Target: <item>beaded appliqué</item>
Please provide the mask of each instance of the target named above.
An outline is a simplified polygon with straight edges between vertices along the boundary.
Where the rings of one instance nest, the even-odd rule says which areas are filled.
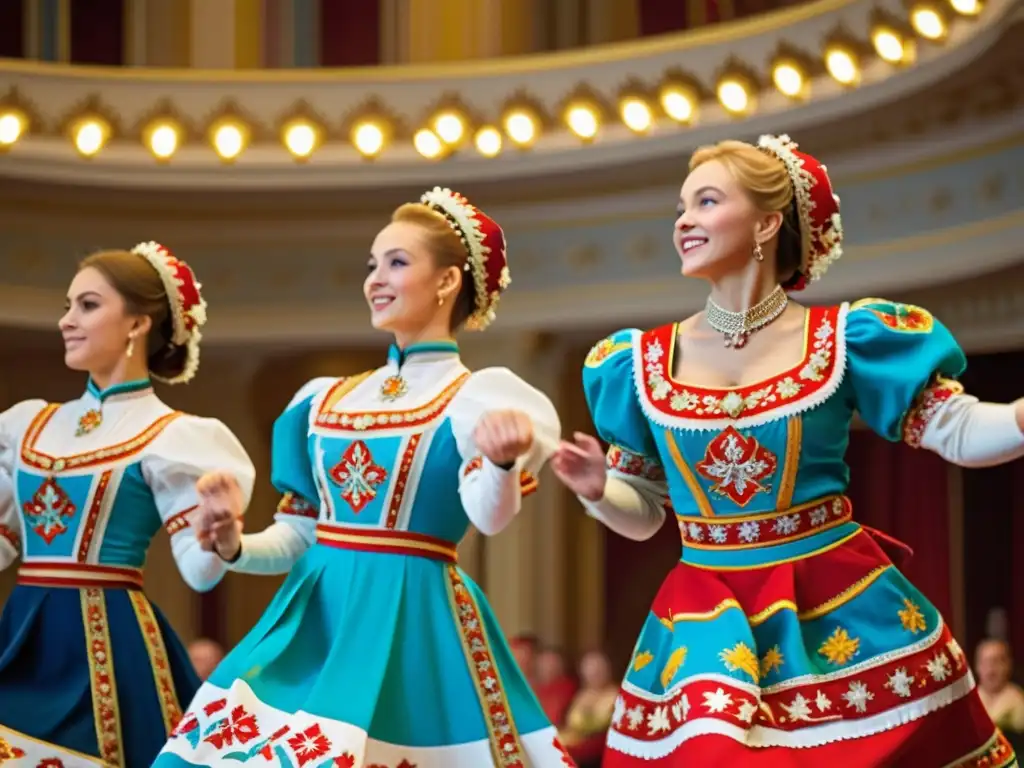
[[[76,437],[80,437],[92,432],[102,424],[102,412],[98,409],[93,408],[87,411],[78,419],[77,428],[75,434]]]
[[[400,375],[392,375],[385,379],[380,388],[379,393],[382,399],[387,402],[392,402],[402,397],[408,393],[408,382]]]

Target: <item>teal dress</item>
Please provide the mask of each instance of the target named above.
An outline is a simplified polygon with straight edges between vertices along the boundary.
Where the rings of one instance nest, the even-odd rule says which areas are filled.
[[[271,479],[283,496],[273,527],[244,537],[236,571],[255,573],[288,572],[288,578],[256,626],[226,658],[201,689],[155,765],[160,766],[347,766],[351,768],[483,768],[490,766],[565,767],[564,751],[517,665],[481,590],[456,564],[456,546],[471,523],[492,534],[518,510],[521,498],[536,487],[536,475],[558,442],[559,424],[549,399],[504,368],[470,372],[461,364],[454,344],[430,344],[391,352],[387,366],[358,377],[314,380],[300,390],[274,426]],[[473,442],[473,430],[483,412],[509,408],[525,411],[534,422],[534,449],[507,472],[482,457]]]
[[[677,325],[617,332],[594,347],[584,366],[584,388],[599,435],[612,445],[608,457],[611,475],[675,513],[682,541],[681,557],[654,599],[623,682],[607,744],[604,766],[867,766],[1005,766],[1016,762],[1012,750],[984,713],[965,654],[932,604],[900,572],[889,543],[861,526],[846,494],[849,472],[844,460],[854,412],[882,437],[916,446],[940,405],[963,390],[954,380],[965,368],[965,357],[950,333],[925,310],[869,298],[856,304],[808,309],[803,359],[770,379],[738,389],[709,389],[673,378]]]

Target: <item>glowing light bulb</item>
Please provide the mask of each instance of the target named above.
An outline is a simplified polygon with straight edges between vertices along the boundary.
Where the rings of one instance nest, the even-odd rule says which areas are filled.
[[[495,157],[501,152],[502,146],[502,137],[500,132],[495,128],[490,126],[486,126],[478,130],[474,138],[474,142],[477,150],[480,154],[486,157]]]
[[[803,93],[805,86],[805,77],[803,71],[795,62],[784,61],[778,63],[773,69],[772,75],[775,86],[785,97],[796,98]]]
[[[620,107],[620,111],[623,122],[629,129],[637,133],[641,133],[650,129],[653,123],[653,116],[650,107],[646,101],[637,97],[631,97],[623,100]]]
[[[466,130],[465,122],[461,115],[453,111],[445,111],[438,115],[434,121],[434,132],[445,144],[454,145],[460,142],[464,137]]]
[[[429,129],[424,128],[416,132],[413,140],[415,149],[424,157],[428,159],[435,159],[442,153],[443,145],[439,136]]]
[[[83,156],[90,157],[96,155],[104,146],[109,135],[109,126],[99,119],[87,119],[79,123],[74,132],[74,143],[76,148]]]
[[[0,146],[11,146],[19,140],[25,130],[26,122],[24,116],[14,109],[0,113]]]
[[[357,150],[365,157],[372,157],[377,155],[382,149],[384,145],[384,134],[381,126],[374,122],[365,122],[356,126],[352,138],[353,143]]]
[[[586,140],[592,139],[596,136],[599,126],[598,116],[595,110],[588,105],[577,105],[570,108],[566,116],[566,121],[571,131],[580,138]]]
[[[319,144],[319,134],[317,128],[312,124],[304,120],[293,122],[286,130],[284,137],[285,144],[290,153],[298,159],[305,159],[311,156]]]
[[[148,143],[150,150],[156,158],[163,160],[169,159],[176,153],[180,140],[180,133],[176,126],[168,122],[156,125],[150,130]]]
[[[507,115],[505,121],[505,130],[511,140],[521,146],[527,146],[535,140],[537,132],[536,122],[532,115],[523,110],[515,110]]]
[[[684,123],[691,121],[695,113],[696,107],[696,101],[694,97],[682,88],[666,87],[660,94],[661,106],[668,117],[677,122]]]

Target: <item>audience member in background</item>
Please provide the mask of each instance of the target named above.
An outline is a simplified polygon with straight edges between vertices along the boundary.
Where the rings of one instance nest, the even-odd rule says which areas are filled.
[[[566,669],[565,656],[559,648],[547,647],[541,650],[537,656],[535,665],[536,675],[536,686],[535,691],[546,714],[553,724],[559,727],[564,725],[566,712],[577,690],[576,682]]]
[[[580,768],[598,768],[601,764],[607,732],[610,727],[619,687],[616,676],[612,672],[610,661],[603,651],[591,651],[583,656],[579,665],[580,688],[573,699],[566,716],[566,723],[562,733],[562,739],[571,756],[576,760]]]
[[[981,642],[976,649],[975,660],[975,670],[978,680],[978,688],[981,699],[989,715],[998,727],[1008,734],[1024,734],[1024,690],[1011,680],[1013,667],[1012,653],[1006,640],[990,638]]]
[[[535,691],[537,683],[536,676],[537,656],[540,644],[538,639],[534,634],[522,633],[511,638],[509,645],[515,659],[531,688]]]
[[[216,642],[207,638],[200,638],[191,643],[188,648],[189,655],[196,672],[201,681],[205,681],[219,664],[224,654],[223,648]]]

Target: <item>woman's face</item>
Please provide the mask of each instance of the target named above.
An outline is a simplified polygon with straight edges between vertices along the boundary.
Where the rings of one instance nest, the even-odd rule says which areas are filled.
[[[589,652],[580,661],[579,673],[581,681],[586,688],[600,688],[606,686],[612,681],[610,665],[606,656],[599,652]]]
[[[65,346],[65,364],[73,370],[91,372],[112,370],[125,355],[130,336],[135,336],[137,345],[144,341],[150,320],[127,314],[124,299],[97,269],[87,267],[77,273],[68,290],[66,311],[59,323]]]
[[[763,225],[765,214],[757,209],[741,186],[733,177],[725,165],[718,161],[709,161],[695,168],[689,175],[682,186],[677,218],[673,232],[673,242],[682,262],[682,272],[685,276],[713,279],[748,266],[754,252],[756,234]]]
[[[438,269],[427,246],[424,230],[417,224],[400,221],[388,224],[374,239],[368,264],[368,275],[364,283],[364,294],[371,310],[371,321],[374,328],[391,332],[397,336],[418,336],[426,328],[443,320],[444,329],[438,333],[446,337],[449,310],[442,311],[437,299],[442,291],[447,295],[450,290],[448,283],[457,279],[458,270],[454,267]]]

